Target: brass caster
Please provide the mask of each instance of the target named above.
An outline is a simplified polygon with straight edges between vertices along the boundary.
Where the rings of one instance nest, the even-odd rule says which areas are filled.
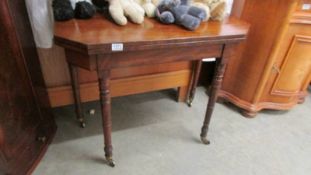
[[[80,122],[80,126],[81,128],[85,128],[86,127],[86,123],[84,122]]]
[[[86,124],[83,117],[81,118],[79,118],[78,121],[80,125],[81,128],[85,128],[86,126]]]
[[[210,141],[205,137],[201,137],[201,140],[204,144],[209,145],[210,143]]]
[[[187,103],[188,107],[192,107],[192,105],[193,99],[191,98],[190,97],[187,101]]]
[[[192,107],[192,102],[189,102],[188,105],[188,107]]]
[[[112,158],[106,158],[107,162],[110,167],[115,167],[115,163]]]
[[[45,136],[41,136],[37,138],[37,141],[44,143],[46,142],[47,138]]]

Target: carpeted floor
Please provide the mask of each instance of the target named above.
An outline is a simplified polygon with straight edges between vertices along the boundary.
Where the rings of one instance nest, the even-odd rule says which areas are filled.
[[[174,91],[169,90],[118,98],[114,98],[112,104],[114,157],[117,167],[111,168],[105,164],[99,103],[95,102],[84,104],[84,110],[96,109],[95,115],[86,115],[87,125],[85,129],[80,129],[75,121],[74,110],[72,106],[60,108],[54,110],[58,127],[56,136],[43,159],[35,171],[34,175],[143,175],[306,175],[311,174],[311,94],[307,97],[306,102],[289,111],[263,111],[255,119],[249,119],[242,117],[235,107],[231,105],[217,104],[214,113],[210,127],[209,138],[212,144],[208,146],[202,144],[199,139],[199,135],[208,99],[203,88],[199,88],[192,108],[187,107],[185,103],[177,103],[174,99]]]

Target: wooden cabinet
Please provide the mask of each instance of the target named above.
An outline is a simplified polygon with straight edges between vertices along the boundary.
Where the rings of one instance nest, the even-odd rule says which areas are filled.
[[[307,88],[311,80],[311,10],[301,10],[304,4],[311,4],[309,0],[301,1],[284,0],[274,1],[265,0],[261,1],[241,0],[236,0],[234,5],[232,14],[248,21],[252,26],[247,40],[244,45],[245,50],[229,64],[227,72],[228,76],[225,76],[223,88],[219,96],[233,103],[241,108],[244,115],[248,117],[254,117],[261,109],[273,109],[284,110],[289,109],[298,103],[302,102],[307,94]]]
[[[0,174],[6,174],[19,175],[30,174],[34,166],[43,155],[55,132],[56,127],[49,104],[48,98],[40,68],[39,60],[37,55],[29,22],[28,20],[24,1],[14,0],[4,0],[0,2],[0,82]]]

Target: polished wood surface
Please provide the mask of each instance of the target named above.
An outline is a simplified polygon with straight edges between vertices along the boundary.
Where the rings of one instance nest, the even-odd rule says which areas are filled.
[[[234,0],[232,5],[231,12],[231,16],[234,16],[239,18],[241,17],[243,12],[244,12],[245,6],[247,0]]]
[[[299,60],[295,60],[294,55],[289,55],[295,63],[291,68],[292,71],[288,71],[290,67],[280,67],[281,62],[285,60],[284,56],[279,57],[278,54],[283,54],[287,53],[290,46],[288,42],[294,41],[293,34],[285,39],[288,32],[292,26],[292,21],[306,21],[306,17],[295,18],[296,14],[295,11],[300,1],[284,0],[271,1],[267,0],[258,1],[244,0],[236,0],[234,7],[239,7],[232,10],[232,15],[243,19],[251,24],[249,35],[244,45],[244,51],[240,51],[239,55],[231,60],[228,65],[227,72],[231,76],[225,76],[222,90],[220,92],[220,96],[238,106],[242,109],[243,114],[248,117],[254,117],[262,109],[291,109],[297,102],[293,97],[286,99],[273,93],[273,86],[278,89],[289,88],[289,86],[295,86],[296,90],[302,91],[301,82],[292,81],[286,78],[297,76],[293,74],[295,69],[302,70],[301,78],[306,81],[307,68],[302,66]],[[278,83],[274,83],[276,76],[280,71],[284,80],[280,77]],[[308,31],[307,26],[305,26],[304,31]],[[306,60],[307,56],[299,59]],[[293,53],[297,53],[296,46]],[[298,12],[302,14],[307,12]]]
[[[13,0],[7,1],[8,0],[0,1],[0,93],[0,174],[21,175],[30,174],[44,154],[55,133],[56,127],[50,106],[42,75],[33,37],[24,1]]]
[[[57,44],[89,55],[107,53],[112,53],[111,48],[111,43],[124,43],[124,52],[151,49],[157,48],[158,49],[179,46],[186,45],[190,43],[194,45],[200,45],[204,43],[211,43],[215,42],[222,43],[220,39],[225,40],[235,40],[239,41],[242,37],[244,39],[248,24],[234,18],[230,18],[223,23],[215,22],[204,23],[195,31],[188,31],[174,25],[160,25],[159,22],[154,19],[146,19],[142,25],[130,24],[126,25],[126,30],[121,26],[119,26],[106,19],[106,17],[101,15],[96,15],[91,21],[79,20],[72,20],[65,22],[56,22],[55,33],[55,41]],[[95,27],[91,28],[90,29],[90,25]]]
[[[227,62],[234,52],[239,43],[245,39],[248,31],[248,24],[234,18],[229,18],[223,22],[210,22],[203,25],[196,32],[190,32],[176,26],[172,26],[164,25],[152,19],[146,19],[143,25],[138,25],[130,24],[126,27],[117,26],[113,23],[102,16],[97,15],[95,18],[88,21],[74,20],[62,23],[56,23],[55,28],[55,42],[59,45],[65,48],[66,58],[69,65],[78,67],[97,72],[99,85],[103,127],[105,146],[105,155],[109,165],[114,166],[112,156],[111,125],[111,70],[114,68],[124,68],[142,65],[149,65],[183,61],[199,61],[206,57],[216,57],[221,61],[217,67],[204,122],[201,134],[201,138],[204,143],[208,144],[207,135],[208,127],[217,97],[218,89],[221,87],[223,76]],[[114,43],[123,43],[123,49],[116,52],[111,48]],[[75,88],[77,78],[73,76],[72,80]],[[81,103],[80,99],[75,102]],[[76,107],[81,106],[79,103]]]

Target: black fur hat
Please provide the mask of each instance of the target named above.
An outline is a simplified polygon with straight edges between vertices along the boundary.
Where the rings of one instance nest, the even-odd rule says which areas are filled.
[[[64,21],[72,19],[74,16],[74,11],[69,0],[53,0],[52,5],[53,9],[54,17],[56,21]]]
[[[108,7],[109,3],[105,0],[92,0],[92,2],[95,6],[99,8],[103,8]]]
[[[94,6],[90,3],[85,1],[80,2],[76,3],[76,6],[74,12],[75,10],[75,18],[82,19],[87,19],[92,18],[95,14],[96,11]]]

